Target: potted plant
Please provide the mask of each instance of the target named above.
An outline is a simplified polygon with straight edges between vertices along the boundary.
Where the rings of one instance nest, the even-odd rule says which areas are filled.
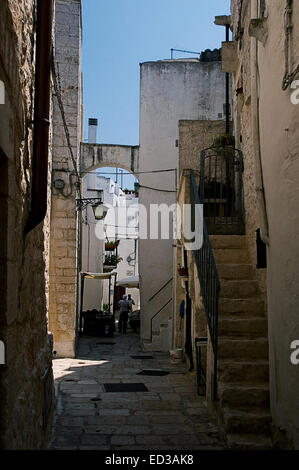
[[[187,277],[188,275],[188,268],[184,266],[183,267],[180,265],[178,265],[178,274],[183,277]]]
[[[107,241],[105,244],[105,251],[114,251],[117,247],[119,243],[119,240],[114,240],[116,241]]]
[[[223,135],[219,135],[214,141],[213,146],[216,147],[235,146],[235,138],[233,135],[229,134],[221,134]]]
[[[115,266],[120,262],[124,259],[123,258],[117,255],[106,255],[105,258],[104,264],[110,266]]]
[[[134,183],[134,189],[135,197],[138,197],[139,195],[139,187],[140,187],[139,183]]]
[[[230,157],[234,157],[235,153],[235,138],[233,135],[229,134],[224,134],[220,135],[215,139],[213,143],[213,147],[218,155],[226,157],[226,156]]]

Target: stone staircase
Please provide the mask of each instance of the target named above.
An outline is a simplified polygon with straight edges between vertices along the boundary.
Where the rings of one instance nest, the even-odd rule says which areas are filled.
[[[222,289],[219,296],[218,353],[218,396],[219,400],[217,408],[219,422],[230,449],[254,450],[271,448],[270,430],[271,424],[271,417],[269,409],[269,391],[267,317],[264,312],[264,303],[259,292],[255,269],[250,263],[247,249],[245,236],[226,236],[210,236],[210,238]]]
[[[158,325],[157,330],[153,331],[152,337],[152,341],[148,341],[144,340],[142,346],[143,351],[162,352],[167,352],[171,349],[172,327],[172,320],[171,316],[168,320],[164,320],[164,322]]]
[[[145,351],[167,352],[171,349],[172,343],[172,330],[173,326],[172,313],[172,278],[171,278],[161,286],[159,290],[148,300],[152,313],[152,321],[150,326],[151,334],[151,340],[142,339],[142,349]]]

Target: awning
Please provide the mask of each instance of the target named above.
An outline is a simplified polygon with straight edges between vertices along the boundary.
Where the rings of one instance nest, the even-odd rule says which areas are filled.
[[[129,288],[139,288],[139,276],[133,276],[125,278],[118,280],[116,285]]]
[[[87,279],[111,279],[112,276],[116,276],[117,274],[116,272],[106,273],[97,273],[81,272],[80,275]]]

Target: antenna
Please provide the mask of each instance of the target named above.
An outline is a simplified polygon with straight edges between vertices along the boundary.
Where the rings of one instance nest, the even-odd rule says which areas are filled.
[[[200,56],[201,54],[201,52],[192,51],[177,49],[171,48],[171,59],[173,59],[173,52],[181,52],[191,54],[195,54]]]

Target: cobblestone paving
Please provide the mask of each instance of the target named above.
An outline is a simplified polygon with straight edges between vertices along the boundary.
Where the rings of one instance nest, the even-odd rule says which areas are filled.
[[[212,421],[202,398],[197,396],[195,378],[187,370],[186,364],[172,365],[167,354],[155,353],[141,353],[139,345],[139,337],[135,334],[129,333],[125,336],[116,336],[112,338],[81,338],[76,359],[55,359],[53,363],[57,394],[57,407],[50,449],[113,450],[156,450],[213,450],[226,448],[220,438],[217,427]],[[103,383],[144,383],[149,392],[107,393],[104,389]],[[168,376],[140,376],[135,374],[143,369],[161,369],[170,371]],[[130,355],[152,355],[155,359],[133,360]]]

